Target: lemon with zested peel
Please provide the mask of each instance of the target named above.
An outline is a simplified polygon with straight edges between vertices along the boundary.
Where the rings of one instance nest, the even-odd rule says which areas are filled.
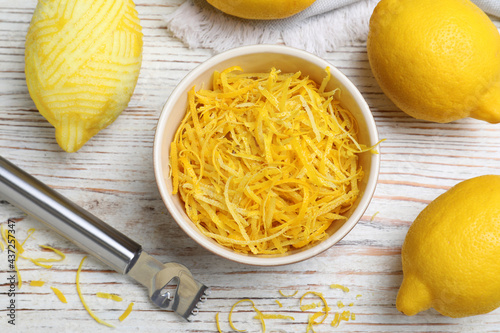
[[[308,8],[316,0],[207,0],[211,5],[225,13],[234,16],[247,19],[264,20],[280,19],[292,16]]]
[[[418,216],[409,229],[402,248],[402,261],[404,278],[397,296],[396,305],[397,309],[407,315],[413,315],[432,307],[445,316],[454,317],[463,317],[488,313],[500,306],[500,175],[486,175],[464,181],[456,185],[430,203]]]
[[[470,117],[494,123],[500,122],[500,33],[485,13],[468,0],[381,0],[371,16],[367,48],[369,60],[373,73],[383,92],[402,110],[414,118],[443,123],[463,118]]]
[[[142,61],[142,30],[136,9],[132,0],[53,0],[51,1],[39,1],[33,15],[26,39],[25,52],[25,67],[26,79],[30,95],[39,111],[55,128],[56,139],[61,148],[68,152],[76,152],[93,136],[113,122],[128,105],[137,81]]]

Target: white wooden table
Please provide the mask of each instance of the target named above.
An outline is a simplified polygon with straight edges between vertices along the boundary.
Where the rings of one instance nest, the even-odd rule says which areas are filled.
[[[356,44],[326,55],[326,59],[339,68],[357,85],[372,109],[381,137],[387,140],[381,145],[382,161],[378,186],[370,206],[354,230],[338,244],[317,257],[298,264],[273,268],[259,268],[237,264],[208,253],[184,234],[169,215],[157,191],[152,168],[152,146],[156,122],[163,104],[175,86],[189,71],[212,55],[208,49],[189,49],[166,29],[163,16],[175,10],[183,0],[136,0],[144,31],[144,61],[136,90],[128,108],[114,123],[91,140],[78,153],[66,154],[56,144],[53,128],[38,113],[26,87],[24,72],[24,47],[25,35],[36,4],[35,0],[0,0],[0,154],[143,245],[146,251],[164,261],[173,260],[187,265],[198,279],[211,287],[213,296],[193,322],[185,323],[172,313],[157,309],[148,299],[144,288],[92,258],[86,260],[81,275],[81,288],[88,305],[100,317],[124,332],[216,332],[215,315],[219,311],[222,332],[231,332],[227,315],[236,301],[249,297],[262,312],[294,316],[295,320],[266,320],[267,332],[306,332],[308,315],[318,310],[299,311],[299,297],[308,291],[322,292],[332,309],[323,324],[315,327],[315,332],[500,332],[500,310],[485,315],[459,319],[450,319],[430,310],[412,317],[403,316],[395,309],[395,298],[402,279],[400,249],[408,228],[416,216],[429,202],[459,181],[483,174],[500,174],[500,126],[469,119],[447,124],[438,124],[415,120],[398,110],[382,93],[371,73],[364,43]],[[96,323],[84,309],[78,297],[75,285],[76,270],[85,253],[74,245],[4,201],[0,201],[0,223],[6,230],[9,220],[15,221],[15,235],[22,241],[31,227],[37,230],[25,244],[26,254],[33,257],[55,257],[51,252],[40,248],[39,244],[49,245],[64,252],[66,259],[47,270],[21,258],[18,263],[23,282],[22,289],[15,288],[15,296],[9,296],[10,284],[7,251],[0,252],[0,332],[108,332],[112,329]],[[261,332],[260,324],[247,302],[236,309],[233,319],[237,328],[245,328],[250,332]],[[355,318],[336,327],[330,325],[336,314],[346,310],[355,314]],[[120,303],[95,297],[96,292],[116,293],[124,298]],[[15,327],[8,323],[8,305],[15,299]],[[124,322],[117,319],[130,302],[135,303],[132,313]],[[65,305],[57,299],[50,287],[56,287],[64,293],[68,301]],[[349,293],[329,288],[330,284],[342,284],[350,289]],[[29,286],[31,280],[46,281],[43,287]],[[289,294],[298,291],[296,297],[286,298],[280,295],[279,290]],[[346,306],[341,309],[336,305],[339,300]]]

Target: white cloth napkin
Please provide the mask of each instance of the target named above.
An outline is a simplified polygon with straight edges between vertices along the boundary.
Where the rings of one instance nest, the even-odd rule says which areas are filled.
[[[238,46],[254,44],[275,43],[282,40],[284,44],[306,50],[320,55],[353,42],[365,40],[367,35],[370,16],[379,0],[317,0],[307,9],[289,18],[278,20],[265,21],[240,19],[223,13],[213,7],[204,0],[186,0],[179,8],[165,18],[168,27],[174,35],[192,48],[204,47],[219,52]],[[489,14],[500,17],[500,0],[471,0],[484,11]]]

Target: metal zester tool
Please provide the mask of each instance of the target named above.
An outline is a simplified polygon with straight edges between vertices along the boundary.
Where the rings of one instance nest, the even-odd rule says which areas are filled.
[[[194,315],[198,313],[199,302],[205,301],[208,294],[208,288],[196,280],[185,266],[177,263],[162,263],[142,250],[142,246],[126,236],[72,202],[0,156],[0,197],[24,211],[38,220],[43,222],[87,252],[93,255],[120,273],[128,275],[148,288],[150,299],[158,306],[163,309],[172,310],[188,321]]]

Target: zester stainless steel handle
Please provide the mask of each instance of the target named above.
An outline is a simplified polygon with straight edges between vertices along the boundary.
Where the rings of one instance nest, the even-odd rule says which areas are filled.
[[[120,273],[126,274],[138,258],[142,247],[137,243],[88,212],[0,156],[0,197],[37,219],[43,222],[87,252],[93,255]]]

